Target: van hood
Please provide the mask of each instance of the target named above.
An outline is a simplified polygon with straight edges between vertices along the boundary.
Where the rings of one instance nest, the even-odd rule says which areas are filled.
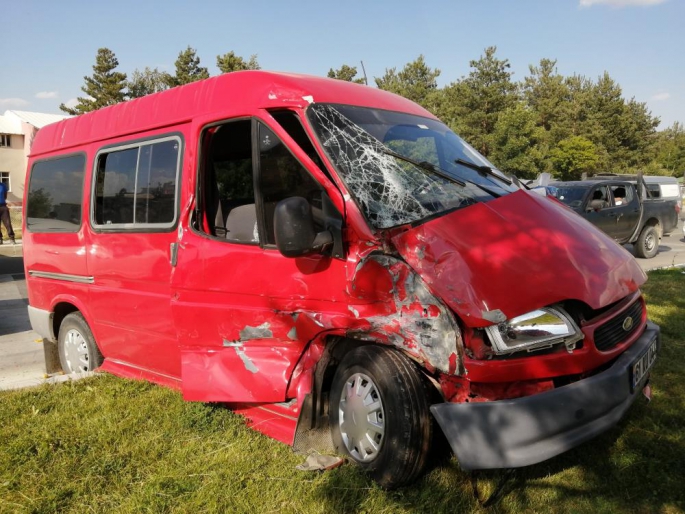
[[[648,278],[631,255],[597,228],[555,200],[525,191],[518,191],[485,203],[480,203],[427,222],[396,235],[392,240],[399,253],[441,299],[470,327],[483,327],[565,300],[580,300],[595,310],[617,301],[638,289]]]

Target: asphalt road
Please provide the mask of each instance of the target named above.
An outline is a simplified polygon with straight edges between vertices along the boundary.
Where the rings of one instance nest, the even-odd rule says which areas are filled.
[[[677,266],[685,266],[685,241],[680,224],[676,231],[661,240],[659,248],[659,252],[653,259],[637,259],[638,262],[645,271],[662,268]],[[626,245],[626,249],[633,253],[632,245]]]

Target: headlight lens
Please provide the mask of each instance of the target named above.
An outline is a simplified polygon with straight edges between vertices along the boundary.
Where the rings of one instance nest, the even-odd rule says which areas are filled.
[[[508,320],[502,323],[485,328],[496,354],[504,354],[524,350],[528,351],[547,347],[563,342],[570,352],[575,347],[575,343],[583,338],[581,331],[570,317],[558,308],[546,307]]]

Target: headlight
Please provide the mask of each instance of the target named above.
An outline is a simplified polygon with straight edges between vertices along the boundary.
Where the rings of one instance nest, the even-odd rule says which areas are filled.
[[[561,342],[565,343],[567,350],[572,351],[575,347],[575,343],[583,338],[581,331],[569,316],[557,308],[546,307],[511,319],[497,325],[485,328],[496,354],[504,354],[524,350],[528,351],[548,347]]]

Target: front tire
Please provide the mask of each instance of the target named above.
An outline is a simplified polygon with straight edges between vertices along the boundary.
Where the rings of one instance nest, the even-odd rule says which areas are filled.
[[[58,340],[58,350],[60,362],[63,371],[68,374],[92,371],[101,365],[103,361],[103,357],[97,345],[90,329],[80,312],[74,312],[66,315],[60,326]]]
[[[658,253],[659,241],[659,236],[658,231],[655,226],[650,225],[643,228],[635,245],[635,252],[638,257],[648,259],[655,257]]]
[[[349,457],[360,466],[381,486],[390,489],[409,484],[417,478],[424,469],[430,449],[433,425],[430,413],[426,381],[413,362],[396,350],[379,346],[370,345],[359,347],[348,353],[339,366],[334,377],[331,391],[329,412],[333,442],[338,452]]]

